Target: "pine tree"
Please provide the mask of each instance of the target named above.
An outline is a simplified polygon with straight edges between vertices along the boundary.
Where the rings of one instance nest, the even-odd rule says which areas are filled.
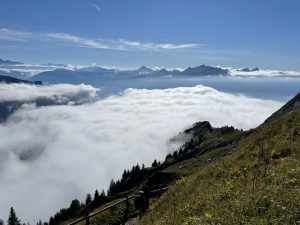
[[[98,191],[96,188],[94,195],[94,200],[92,201],[98,201],[100,196]]]
[[[4,222],[4,220],[0,219],[0,225],[5,225]]]
[[[140,168],[139,164],[137,164],[135,168],[135,172],[138,173],[139,173],[141,169]]]
[[[121,181],[124,182],[128,176],[127,172],[125,169],[124,172],[123,172]]]
[[[152,164],[152,167],[157,167],[158,165],[156,158]]]
[[[49,220],[49,225],[54,225],[54,218],[51,216]]]
[[[173,157],[171,156],[173,155],[169,154],[167,155],[165,160],[167,161],[169,159]]]
[[[16,215],[15,211],[14,211],[13,207],[11,207],[9,216],[8,221],[8,225],[21,225],[21,220],[19,219],[18,218]]]
[[[173,156],[174,160],[177,161],[178,157],[178,152],[176,151],[174,151]]]
[[[115,193],[116,188],[116,184],[113,178],[110,183],[110,184],[109,188],[107,192],[108,196],[113,196],[116,192]]]
[[[69,210],[70,215],[72,215],[72,216],[79,210],[81,206],[80,205],[80,201],[78,199],[74,199],[74,201],[73,199],[70,205]]]
[[[87,194],[85,202],[86,205],[90,204],[92,201],[92,199],[91,194]]]

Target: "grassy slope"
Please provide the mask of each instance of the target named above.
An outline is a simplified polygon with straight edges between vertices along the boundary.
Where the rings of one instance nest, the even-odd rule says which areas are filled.
[[[239,130],[234,130],[236,129],[226,127],[222,128],[217,128],[207,131],[210,129],[201,127],[191,128],[196,134],[192,135],[197,140],[199,136],[197,135],[201,134],[205,140],[192,147],[187,147],[189,152],[187,157],[188,158],[179,162],[173,162],[174,158],[167,159],[161,167],[153,168],[146,168],[145,171],[147,171],[140,181],[138,185],[126,192],[120,193],[114,197],[117,201],[129,194],[133,194],[142,189],[143,184],[147,186],[151,189],[156,189],[158,184],[171,185],[175,184],[175,181],[182,176],[189,175],[210,163],[210,160],[215,160],[222,157],[232,150],[245,135],[244,133]],[[99,214],[91,219],[91,224],[119,224],[123,216],[124,204],[121,205],[104,213]],[[61,223],[62,225],[67,224],[75,220],[84,214],[85,208],[83,208],[77,212],[77,217]],[[139,212],[135,210],[133,206],[133,201],[131,201],[130,208],[130,215],[134,217]],[[115,201],[111,201],[93,210],[96,211],[104,207],[113,203]],[[158,196],[150,199],[151,205],[155,204]],[[203,123],[210,127],[209,123],[205,122]],[[224,147],[215,147],[220,145]],[[86,224],[83,222],[79,224]],[[202,122],[197,124],[203,124]]]
[[[247,224],[300,224],[300,111],[299,109],[262,125],[245,139],[236,152],[221,159],[207,163],[209,158],[214,154],[221,153],[226,150],[221,148],[215,151],[204,154],[199,157],[186,160],[164,170],[190,175],[177,181],[175,185],[158,200],[151,205],[151,210],[141,219],[140,224]]]

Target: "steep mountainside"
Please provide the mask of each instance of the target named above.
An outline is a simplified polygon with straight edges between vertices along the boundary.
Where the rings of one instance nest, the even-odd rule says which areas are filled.
[[[206,165],[202,164],[197,171],[178,180],[175,185],[151,206],[151,210],[141,220],[139,224],[279,224],[300,224],[300,119],[299,98],[296,97],[272,116],[238,145],[236,149],[230,154]],[[185,168],[194,168],[193,163],[184,162]],[[183,167],[179,164],[177,168]]]

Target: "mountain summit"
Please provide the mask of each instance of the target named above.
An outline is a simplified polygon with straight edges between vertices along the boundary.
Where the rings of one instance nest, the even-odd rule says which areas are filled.
[[[193,75],[228,75],[228,71],[227,69],[223,69],[218,67],[214,67],[203,65],[199,66],[193,67],[189,67],[182,72],[182,74]]]

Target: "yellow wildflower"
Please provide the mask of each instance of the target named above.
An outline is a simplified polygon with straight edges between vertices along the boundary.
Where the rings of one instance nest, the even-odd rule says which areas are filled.
[[[210,220],[214,217],[213,216],[212,213],[208,212],[205,212],[205,217]]]
[[[187,180],[186,177],[182,176],[181,179],[177,180],[176,183],[177,185],[181,185],[185,184]]]

